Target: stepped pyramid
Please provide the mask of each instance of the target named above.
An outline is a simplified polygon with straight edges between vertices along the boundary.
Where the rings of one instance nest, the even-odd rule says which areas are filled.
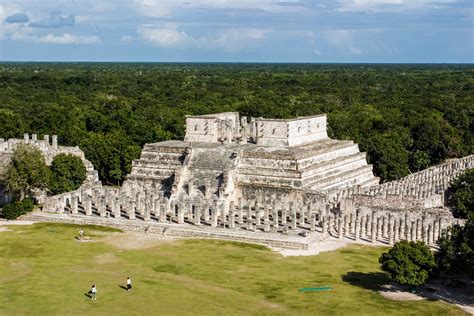
[[[321,115],[291,119],[272,119],[240,117],[236,111],[216,114],[197,116],[188,116],[186,120],[186,135],[184,141],[173,140],[145,145],[139,160],[133,162],[132,171],[124,185],[154,191],[178,202],[193,202],[206,201],[210,203],[236,201],[240,198],[247,200],[261,198],[266,201],[270,198],[291,199],[292,193],[310,191],[322,194],[333,194],[355,186],[368,187],[378,184],[380,180],[372,174],[372,166],[367,164],[365,153],[360,152],[357,144],[351,141],[330,139],[327,135],[327,115]]]

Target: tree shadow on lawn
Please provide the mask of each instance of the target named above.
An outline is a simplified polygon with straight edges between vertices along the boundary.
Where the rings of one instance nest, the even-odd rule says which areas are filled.
[[[365,289],[376,291],[381,290],[382,286],[391,282],[388,275],[382,272],[371,272],[367,273],[351,271],[341,277],[343,281],[355,286],[361,287]]]

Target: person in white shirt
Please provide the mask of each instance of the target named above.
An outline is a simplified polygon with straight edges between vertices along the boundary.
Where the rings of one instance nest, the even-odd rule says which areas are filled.
[[[132,288],[132,286],[130,277],[127,277],[127,291],[130,291]]]
[[[91,293],[91,300],[96,300],[97,289],[94,284],[93,286],[92,284]]]

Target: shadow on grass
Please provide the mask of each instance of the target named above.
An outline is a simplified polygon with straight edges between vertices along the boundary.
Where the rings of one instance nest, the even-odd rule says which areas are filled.
[[[119,286],[120,288],[127,291],[128,290],[126,286],[120,285]]]
[[[352,285],[360,287],[366,289],[376,291],[380,290],[382,286],[390,282],[388,275],[382,272],[371,272],[367,273],[350,271],[346,274],[342,276],[342,280]]]
[[[92,298],[91,292],[90,291],[85,293],[83,294],[90,299]]]

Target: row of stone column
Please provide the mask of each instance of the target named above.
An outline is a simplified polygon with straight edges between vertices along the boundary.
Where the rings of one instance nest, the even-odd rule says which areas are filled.
[[[394,216],[390,214],[382,215],[375,214],[358,216],[354,213],[350,214],[333,216],[324,216],[322,220],[322,230],[323,234],[331,234],[336,236],[341,239],[344,238],[352,238],[355,240],[364,240],[372,242],[385,242],[391,245],[400,240],[423,241],[429,244],[435,244],[441,234],[443,228],[443,218],[440,216],[426,219],[422,217],[413,219],[407,216]]]

